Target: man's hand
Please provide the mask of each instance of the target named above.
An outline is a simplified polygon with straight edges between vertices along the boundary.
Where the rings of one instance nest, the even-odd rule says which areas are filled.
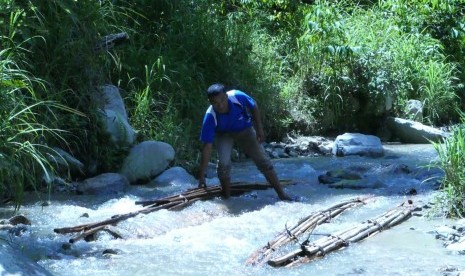
[[[265,142],[267,140],[266,139],[262,124],[261,119],[260,111],[259,110],[257,102],[255,106],[255,107],[251,110],[254,128],[256,132],[256,136],[259,143]]]
[[[208,164],[208,162],[210,159],[212,148],[212,143],[208,143],[203,145],[203,146],[200,165],[198,179],[198,187],[200,188],[204,188],[206,187],[205,174]]]
[[[256,136],[259,143],[265,142],[266,138],[263,130],[261,127],[261,129],[257,129],[256,132]]]

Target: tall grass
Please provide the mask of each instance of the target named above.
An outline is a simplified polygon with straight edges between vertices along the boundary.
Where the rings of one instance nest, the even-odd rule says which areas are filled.
[[[84,114],[67,106],[51,96],[50,84],[32,73],[36,64],[29,58],[32,53],[31,46],[36,43],[44,43],[44,38],[29,31],[33,24],[29,22],[25,7],[15,5],[15,1],[6,1],[10,4],[0,11],[7,16],[9,22],[2,22],[2,32],[0,36],[0,44],[3,48],[0,52],[0,197],[13,197],[19,207],[24,190],[40,190],[44,188],[51,189],[51,181],[56,172],[55,164],[50,162],[49,155],[54,155],[53,141],[57,141],[65,146],[69,144],[64,137],[67,135],[66,131],[58,127],[63,114],[73,114],[84,119]]]
[[[52,137],[63,141],[62,130],[51,128],[41,123],[41,115],[44,111],[53,112],[56,108],[69,111],[69,108],[60,104],[48,101],[43,101],[37,98],[37,90],[46,88],[43,81],[32,76],[27,72],[18,68],[8,52],[9,48],[0,51],[0,197],[13,197],[18,208],[25,190],[40,190],[44,184],[50,189],[51,181],[56,169],[47,157],[55,151],[45,143],[46,139]]]
[[[442,211],[449,217],[459,217],[463,218],[465,215],[465,155],[463,154],[465,151],[465,113],[461,112],[462,124],[453,129],[452,136],[445,140],[444,143],[433,143],[434,147],[439,155],[439,163],[436,165],[443,170],[445,174],[441,187],[444,193],[437,197],[437,200]]]
[[[418,68],[418,73],[424,78],[424,83],[419,88],[419,92],[424,102],[425,108],[425,113],[430,124],[433,125],[438,125],[449,124],[456,116],[456,111],[458,108],[459,98],[454,92],[454,83],[456,80],[455,66],[453,64],[443,61],[430,60],[422,68]]]
[[[66,131],[66,139],[62,140],[50,138],[47,144],[64,148],[77,158],[86,164],[87,169],[86,174],[90,176],[109,170],[114,171],[119,168],[121,149],[114,146],[108,146],[108,134],[104,132],[104,127],[94,98],[103,84],[113,84],[110,76],[119,55],[118,50],[106,49],[98,51],[97,46],[101,38],[109,34],[116,33],[127,30],[125,26],[118,23],[120,21],[131,21],[128,17],[129,11],[120,6],[114,5],[113,1],[33,1],[15,3],[25,10],[24,23],[21,27],[21,33],[36,33],[41,35],[41,39],[34,40],[27,44],[28,52],[24,55],[28,65],[23,65],[36,76],[47,81],[47,90],[41,91],[40,98],[46,100],[56,102],[85,114],[85,119],[75,113],[55,111],[56,115],[48,113],[41,114],[41,123],[57,129],[62,129]]]

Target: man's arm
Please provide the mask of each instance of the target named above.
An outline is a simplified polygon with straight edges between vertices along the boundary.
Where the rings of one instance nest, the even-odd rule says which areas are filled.
[[[205,175],[211,155],[213,144],[211,143],[205,143],[203,145],[201,157],[199,172],[198,179],[198,186],[199,188],[206,187]]]
[[[264,142],[266,138],[265,135],[262,124],[260,112],[257,103],[255,103],[255,107],[251,110],[252,118],[254,126],[256,132],[257,140],[260,142]]]

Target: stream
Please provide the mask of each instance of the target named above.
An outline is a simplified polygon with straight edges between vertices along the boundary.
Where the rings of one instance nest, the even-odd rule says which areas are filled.
[[[153,198],[154,189],[160,197],[182,192],[189,187],[174,186],[155,187],[133,186],[123,195],[111,198],[71,195],[52,195],[48,205],[44,206],[31,194],[19,211],[33,222],[18,236],[0,232],[0,243],[7,242],[35,261],[53,275],[252,275],[444,275],[449,267],[465,270],[464,256],[446,250],[440,241],[435,238],[437,227],[454,223],[440,216],[431,216],[429,207],[437,194],[438,181],[432,178],[441,176],[440,171],[423,167],[438,157],[431,145],[383,145],[386,153],[381,159],[355,156],[339,157],[315,157],[274,159],[273,163],[280,178],[294,182],[284,186],[286,192],[299,198],[298,202],[280,202],[272,189],[251,192],[225,200],[218,198],[206,201],[199,201],[179,211],[162,210],[134,217],[119,223],[114,227],[124,239],[117,239],[103,231],[96,241],[88,242],[81,240],[69,245],[70,234],[55,234],[53,229],[106,220],[114,215],[127,213],[141,209],[135,202]],[[380,215],[409,199],[417,206],[423,208],[420,214],[368,238],[305,264],[290,268],[275,268],[267,265],[257,266],[247,265],[246,261],[253,252],[265,245],[286,228],[292,227],[301,219],[312,213],[350,199],[367,196],[373,196],[372,200],[365,205],[347,210],[329,222],[318,226],[312,233],[299,236],[298,240],[276,250],[274,256],[278,257],[297,249],[306,239],[313,240],[342,230],[351,228]],[[318,176],[328,171],[348,168],[358,169],[366,183],[378,183],[377,188],[351,189],[335,189],[319,183]],[[241,181],[253,183],[265,183],[264,179],[249,160],[233,164],[232,181]],[[0,218],[10,218],[13,214],[14,206],[0,207]],[[408,173],[399,172],[399,168],[408,168]]]

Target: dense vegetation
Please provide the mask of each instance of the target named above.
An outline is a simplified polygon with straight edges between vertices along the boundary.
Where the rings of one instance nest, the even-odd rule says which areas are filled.
[[[284,0],[198,0],[194,1],[172,0],[29,1],[25,0],[0,0],[0,168],[0,195],[20,198],[24,189],[50,187],[49,175],[57,169],[47,157],[57,147],[65,149],[87,165],[87,175],[117,170],[127,149],[109,145],[107,134],[103,133],[92,97],[102,84],[114,84],[121,88],[132,126],[139,131],[138,140],[154,139],[168,142],[176,149],[177,163],[194,170],[198,156],[198,131],[207,103],[204,96],[205,88],[213,82],[223,82],[229,86],[242,89],[255,97],[262,108],[269,139],[279,140],[288,132],[326,135],[349,131],[377,134],[386,115],[403,116],[405,102],[410,99],[421,100],[425,106],[423,122],[434,125],[452,124],[461,120],[457,111],[464,105],[465,61],[464,4],[459,0],[312,1]],[[106,50],[96,49],[97,43],[104,35],[125,32],[130,36],[129,43]],[[392,102],[392,108],[386,109],[386,102]]]

